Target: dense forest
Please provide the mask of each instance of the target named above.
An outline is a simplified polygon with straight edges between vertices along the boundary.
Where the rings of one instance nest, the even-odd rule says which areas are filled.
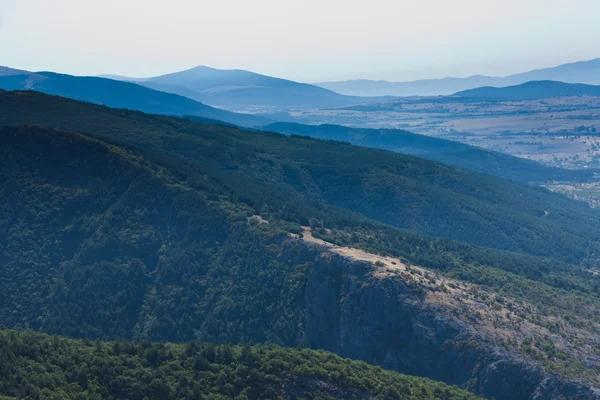
[[[312,200],[338,206],[376,220],[423,235],[445,237],[478,245],[577,262],[585,261],[589,265],[595,265],[600,253],[600,211],[549,191],[435,163],[427,160],[381,150],[357,147],[337,142],[320,141],[265,132],[245,131],[234,127],[198,124],[178,118],[146,115],[138,112],[111,109],[31,92],[5,92],[0,95],[0,123],[6,125],[37,124],[84,133],[125,146],[133,146],[152,153],[235,175],[242,179],[274,184]]]
[[[38,334],[0,330],[0,398],[53,399],[230,399],[360,399],[364,398],[422,400],[432,399],[445,400],[464,400],[477,398],[467,392],[422,378],[411,377],[383,370],[365,363],[346,359],[321,351],[289,349],[271,346],[242,347],[196,342],[184,344],[113,342],[70,340]]]

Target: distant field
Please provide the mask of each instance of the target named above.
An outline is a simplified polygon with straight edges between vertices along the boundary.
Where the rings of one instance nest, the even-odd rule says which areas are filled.
[[[587,202],[594,208],[600,208],[600,183],[596,182],[586,183],[564,182],[555,182],[544,185],[549,190],[564,194],[574,199]]]
[[[380,127],[404,129],[419,133],[445,138],[546,163],[550,165],[571,168],[600,168],[600,97],[573,96],[539,100],[498,102],[490,101],[467,102],[444,98],[419,98],[398,100],[390,102],[321,110],[299,111],[290,114],[296,121],[307,123],[332,123],[371,128]]]

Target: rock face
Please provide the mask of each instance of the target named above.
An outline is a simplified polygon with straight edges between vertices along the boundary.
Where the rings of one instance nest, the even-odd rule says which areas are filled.
[[[313,245],[298,246],[297,242],[290,246],[286,257],[295,256],[305,260],[308,254],[314,254],[313,268],[305,289],[303,333],[310,347],[334,352],[342,356],[361,360],[404,373],[427,377],[466,388],[481,396],[498,400],[588,399],[600,399],[600,392],[594,388],[545,373],[541,367],[491,343],[481,334],[461,321],[444,314],[424,301],[425,294],[418,286],[397,276],[377,276],[371,263],[356,260],[326,251]]]

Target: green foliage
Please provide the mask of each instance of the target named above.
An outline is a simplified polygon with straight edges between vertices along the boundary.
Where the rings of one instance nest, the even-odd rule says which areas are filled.
[[[2,240],[0,257],[3,273],[0,282],[0,320],[7,326],[56,332],[80,337],[190,340],[196,337],[230,343],[248,343],[267,342],[295,345],[298,315],[307,266],[277,259],[282,238],[277,222],[267,226],[251,226],[246,219],[255,212],[238,201],[218,179],[212,181],[195,174],[194,189],[161,167],[133,154],[80,135],[30,127],[2,130],[3,145],[0,151],[2,176],[10,177],[0,189],[4,201],[0,206],[0,231],[7,240]]]
[[[0,397],[32,399],[275,399],[283,398],[330,399],[356,399],[368,397],[380,399],[442,399],[446,400],[473,399],[477,398],[460,389],[431,381],[382,370],[362,362],[352,361],[321,351],[288,349],[277,347],[236,347],[197,342],[182,344],[81,341],[30,333],[0,330]]]

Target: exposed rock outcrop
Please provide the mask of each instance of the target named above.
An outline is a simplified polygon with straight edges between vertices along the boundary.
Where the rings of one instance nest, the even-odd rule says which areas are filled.
[[[355,257],[315,239],[308,234],[301,240],[290,240],[285,246],[286,256],[306,260],[309,253],[314,258],[312,271],[305,290],[304,335],[310,347],[332,351],[342,356],[361,360],[404,373],[428,377],[466,388],[481,396],[498,400],[600,399],[600,392],[590,386],[546,373],[542,367],[518,353],[495,342],[485,329],[485,323],[467,323],[468,319],[457,318],[451,302],[460,294],[451,290],[436,292],[436,288],[449,282],[437,277],[436,287],[419,276],[424,273],[406,274],[406,266],[394,263],[395,272],[382,262],[363,261],[360,254]],[[466,307],[481,308],[481,321],[487,317],[485,307],[474,300]]]

